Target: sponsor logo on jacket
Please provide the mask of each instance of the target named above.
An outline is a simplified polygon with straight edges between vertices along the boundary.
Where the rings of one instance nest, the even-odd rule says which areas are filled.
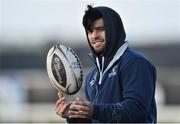
[[[117,66],[114,66],[112,70],[112,72],[107,76],[110,77],[115,76],[117,73]]]

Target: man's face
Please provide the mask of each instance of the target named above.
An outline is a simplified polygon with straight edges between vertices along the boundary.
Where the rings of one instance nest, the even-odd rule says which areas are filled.
[[[97,20],[96,20],[87,32],[88,32],[88,38],[90,42],[90,43],[94,50],[96,54],[101,55],[103,53],[105,46],[106,39],[105,37],[104,22],[102,18],[101,18]]]

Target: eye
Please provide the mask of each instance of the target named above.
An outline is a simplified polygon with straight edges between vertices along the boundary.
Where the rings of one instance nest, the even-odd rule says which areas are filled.
[[[97,30],[100,31],[104,31],[104,26],[102,27],[98,27]]]
[[[91,29],[87,30],[87,33],[92,33],[93,31],[94,30]]]

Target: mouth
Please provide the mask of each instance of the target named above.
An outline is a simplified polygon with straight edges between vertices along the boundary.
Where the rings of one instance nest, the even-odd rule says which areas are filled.
[[[93,44],[100,43],[103,41],[99,40],[95,40],[94,39]]]

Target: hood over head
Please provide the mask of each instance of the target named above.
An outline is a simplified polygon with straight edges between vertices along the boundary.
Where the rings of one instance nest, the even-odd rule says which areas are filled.
[[[96,9],[102,14],[102,16],[104,23],[105,32],[106,40],[105,47],[104,51],[102,55],[104,56],[106,64],[105,67],[113,58],[113,57],[117,51],[121,46],[124,42],[126,37],[126,35],[122,21],[118,13],[112,9],[104,6],[101,6],[93,8]],[[92,47],[89,43],[91,50],[93,54],[93,56],[97,56]],[[86,33],[87,35],[87,30]],[[89,40],[87,41],[89,42]],[[87,38],[88,40],[88,37]]]

